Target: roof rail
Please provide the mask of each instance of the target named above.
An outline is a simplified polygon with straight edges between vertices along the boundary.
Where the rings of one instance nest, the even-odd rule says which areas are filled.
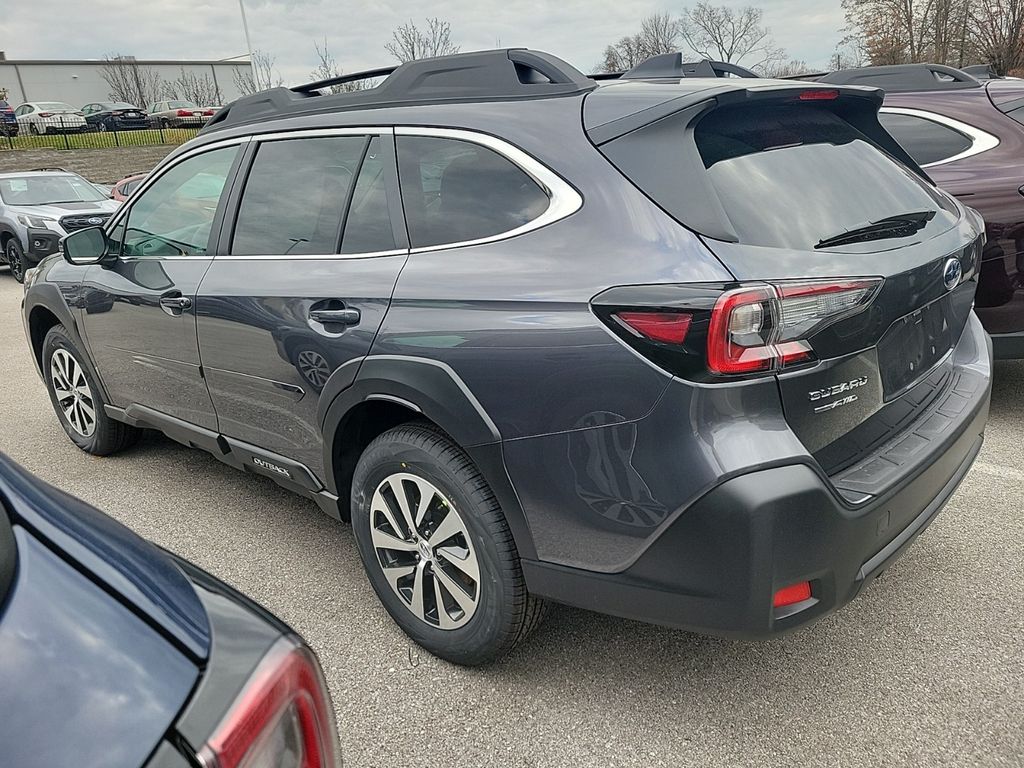
[[[981,85],[978,80],[963,71],[942,64],[913,64],[885,65],[835,71],[819,78],[819,82],[847,85],[861,85],[877,87],[889,92],[932,91],[977,88]]]
[[[230,126],[273,117],[321,112],[447,102],[509,100],[572,95],[595,89],[596,83],[563,60],[543,52],[515,48],[457,54],[408,62],[400,65],[350,74],[306,84],[291,89],[275,88],[238,99],[216,113],[203,129],[204,133]],[[376,86],[357,91],[324,95],[321,90],[336,85],[384,76],[385,80]]]
[[[38,167],[30,170],[30,172],[54,172],[71,173],[67,169],[60,167]]]
[[[673,79],[693,77],[727,77],[731,75],[744,78],[758,78],[757,74],[748,69],[736,64],[706,59],[695,62],[684,62],[680,52],[655,55],[638,64],[621,76],[622,79],[653,79],[668,78]]]

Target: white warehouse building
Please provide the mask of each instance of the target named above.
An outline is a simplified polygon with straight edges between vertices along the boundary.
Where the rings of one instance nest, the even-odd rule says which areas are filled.
[[[78,107],[89,103],[112,100],[112,88],[103,75],[105,71],[109,74],[111,65],[102,60],[8,60],[0,51],[0,92],[7,90],[7,100],[13,108],[24,102],[60,101]],[[148,60],[125,58],[114,65],[140,73],[139,80],[146,84],[141,91],[152,101],[169,98],[190,99],[189,95],[180,92],[182,80],[201,83],[206,91],[220,94],[219,104],[229,103],[240,95],[236,82],[240,78],[251,78],[251,66],[246,58],[214,61],[176,60]],[[145,110],[149,104],[135,104]]]

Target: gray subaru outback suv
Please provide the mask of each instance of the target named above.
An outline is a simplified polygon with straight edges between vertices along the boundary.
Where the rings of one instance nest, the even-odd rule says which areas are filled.
[[[128,447],[141,428],[153,428],[242,470],[270,477],[351,524],[370,583],[394,620],[420,645],[457,663],[480,664],[508,652],[538,623],[549,600],[718,635],[764,638],[806,625],[852,600],[928,525],[961,481],[980,449],[990,396],[990,344],[972,310],[983,237],[981,218],[936,187],[877,121],[882,94],[876,89],[708,76],[670,55],[600,83],[550,55],[521,49],[449,56],[246,97],[220,110],[198,138],[171,154],[106,225],[67,236],[62,258],[50,258],[28,276],[24,312],[28,338],[60,423],[79,448],[101,456]],[[344,80],[388,75],[378,87],[333,96],[319,91]]]
[[[102,225],[120,205],[106,196],[90,182],[74,173],[52,170],[0,173],[0,260],[8,265],[10,273],[19,282],[23,281],[25,272],[47,256],[58,251],[60,239],[71,232],[85,228]]]

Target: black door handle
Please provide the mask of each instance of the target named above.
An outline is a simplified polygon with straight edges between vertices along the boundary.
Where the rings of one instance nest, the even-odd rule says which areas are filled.
[[[314,309],[309,311],[309,316],[313,321],[324,324],[352,326],[356,325],[360,322],[361,316],[358,309],[344,308],[346,309]]]

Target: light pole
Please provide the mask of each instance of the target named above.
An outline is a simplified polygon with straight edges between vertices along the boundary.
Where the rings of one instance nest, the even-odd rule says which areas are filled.
[[[255,80],[255,71],[253,59],[253,51],[244,4],[244,0],[239,0],[239,4],[241,15],[243,28],[249,55],[250,65]]]

